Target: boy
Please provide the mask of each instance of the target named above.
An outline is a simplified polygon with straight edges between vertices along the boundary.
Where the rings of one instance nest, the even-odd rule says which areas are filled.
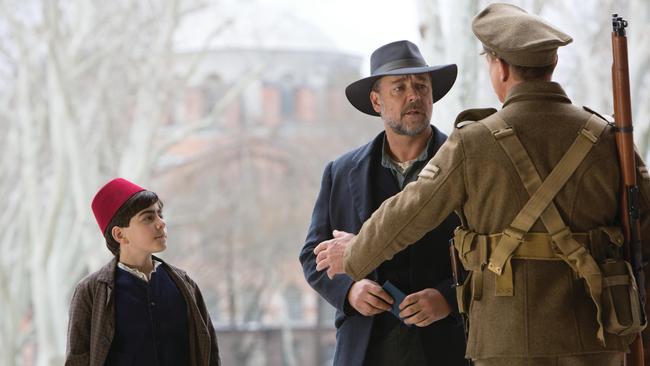
[[[112,180],[99,190],[92,201],[92,209],[108,248],[116,257],[98,271],[84,278],[76,287],[71,302],[65,365],[220,365],[216,336],[199,288],[185,272],[152,255],[166,249],[166,225],[162,215],[162,203],[156,194],[124,179],[118,178]]]

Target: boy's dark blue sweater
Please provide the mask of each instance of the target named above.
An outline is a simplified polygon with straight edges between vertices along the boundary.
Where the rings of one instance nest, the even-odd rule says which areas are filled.
[[[120,268],[116,268],[115,287],[116,324],[115,333],[105,365],[110,366],[117,365],[121,366],[130,365],[154,365],[159,366],[174,365],[189,365],[189,346],[186,302],[176,285],[162,265],[153,273],[148,283]]]

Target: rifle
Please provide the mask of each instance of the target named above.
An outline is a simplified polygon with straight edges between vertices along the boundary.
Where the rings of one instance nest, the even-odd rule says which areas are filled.
[[[613,30],[612,35],[613,62],[612,71],[614,106],[615,132],[618,155],[623,185],[621,195],[621,216],[625,240],[624,251],[625,259],[631,263],[638,287],[640,304],[643,310],[645,302],[645,280],[642,257],[640,232],[639,197],[639,191],[636,180],[636,168],[631,111],[631,102],[629,80],[627,42],[625,29],[629,23],[617,14],[612,14],[612,21]],[[644,366],[644,349],[640,332],[630,348],[626,361],[627,366]]]

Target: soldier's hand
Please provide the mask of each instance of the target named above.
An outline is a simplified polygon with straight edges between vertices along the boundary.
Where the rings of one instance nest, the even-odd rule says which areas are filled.
[[[334,230],[333,233],[334,238],[322,242],[315,247],[314,252],[316,256],[316,270],[321,271],[327,269],[327,275],[331,280],[336,274],[340,274],[344,273],[344,267],[343,263],[345,251],[350,242],[356,235],[342,231]]]
[[[393,300],[391,296],[383,290],[381,286],[375,282],[368,279],[363,279],[353,284],[349,290],[347,298],[351,306],[361,314],[365,316],[370,316],[378,314],[385,311],[390,311]]]
[[[419,327],[425,327],[436,321],[440,320],[448,316],[451,312],[451,308],[447,301],[437,289],[429,288],[406,296],[399,306],[400,310],[400,316],[406,324],[414,324]]]

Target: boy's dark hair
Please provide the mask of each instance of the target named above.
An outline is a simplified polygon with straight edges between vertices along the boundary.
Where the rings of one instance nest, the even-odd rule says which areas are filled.
[[[112,237],[112,230],[114,226],[123,227],[129,227],[130,219],[139,212],[156,203],[159,203],[161,209],[163,204],[155,193],[150,191],[144,190],[135,194],[124,203],[118,210],[109,223],[104,234],[106,241],[107,248],[115,255],[119,255],[119,243]]]

